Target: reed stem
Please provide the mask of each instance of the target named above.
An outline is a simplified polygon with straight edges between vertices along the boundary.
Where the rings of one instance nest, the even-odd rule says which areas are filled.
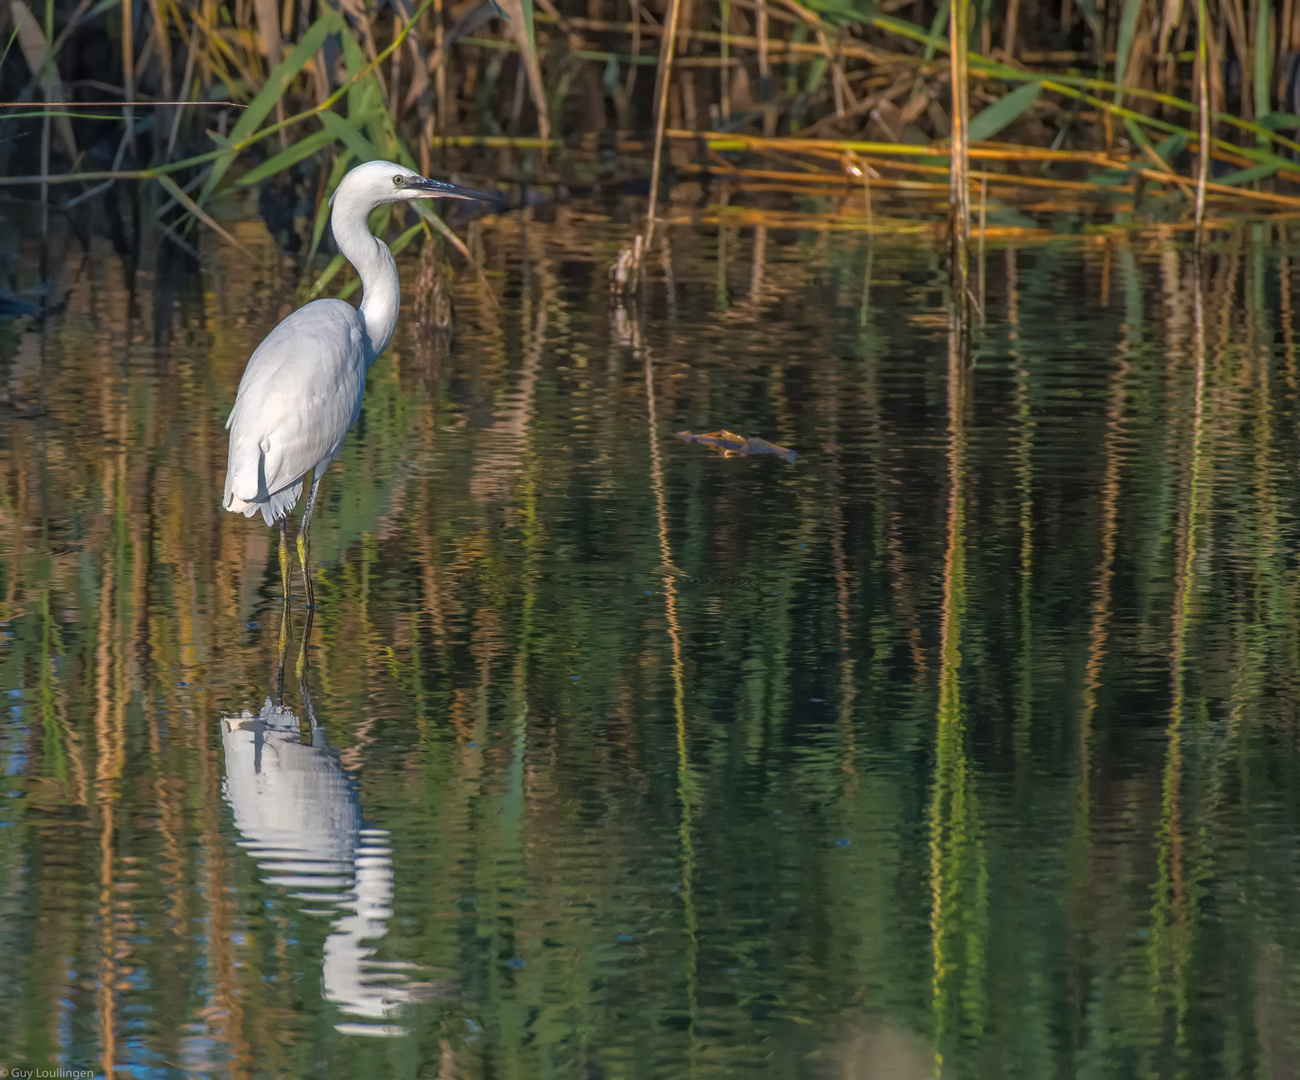
[[[657,73],[654,116],[655,130],[645,242],[645,250],[649,250],[657,212],[658,191],[661,172],[664,132],[666,127],[668,94],[674,60],[681,0],[669,0],[668,14],[665,23],[665,31],[661,38],[661,55]]]
[[[952,284],[963,310],[968,292],[970,223],[968,116],[969,112],[969,91],[968,80],[969,0],[952,0],[950,7],[950,41],[952,152],[950,162],[950,208],[949,212],[950,270]]]
[[[1197,65],[1198,77],[1200,142],[1195,207],[1196,240],[1199,245],[1202,236],[1211,147],[1210,142],[1209,73],[1207,38],[1209,17],[1207,0],[1197,0]]]

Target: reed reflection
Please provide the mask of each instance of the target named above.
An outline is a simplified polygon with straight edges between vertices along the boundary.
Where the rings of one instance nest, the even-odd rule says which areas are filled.
[[[408,329],[367,387],[364,428],[345,448],[318,535],[320,609],[291,611],[283,695],[274,669],[281,600],[274,545],[219,509],[226,405],[251,348],[293,299],[270,255],[254,267],[218,251],[202,297],[206,331],[186,313],[169,348],[142,346],[155,294],[128,295],[109,261],[92,256],[61,313],[0,342],[0,883],[0,1041],[8,1064],[122,1075],[572,1077],[739,1072],[769,1078],[917,1073],[969,1076],[1144,1075],[1279,1076],[1300,1054],[1296,710],[1300,600],[1294,553],[1300,494],[1288,470],[1300,446],[1293,324],[1294,268],[1246,273],[1278,248],[1211,249],[1199,286],[1175,235],[1117,240],[1109,269],[1088,241],[1025,246],[992,260],[976,364],[942,306],[940,255],[922,245],[766,233],[727,223],[728,314],[715,314],[717,235],[669,226],[674,294],[656,269],[628,308],[610,305],[602,260],[617,230],[566,210],[484,223],[475,242],[496,293],[457,281],[458,336],[435,363]],[[796,469],[769,457],[723,460],[672,435],[726,425],[799,449]],[[414,1008],[434,979],[381,956],[456,971],[455,999]],[[300,653],[328,740],[294,690]],[[865,327],[861,305],[867,251],[874,250]]]
[[[376,960],[374,943],[387,933],[393,890],[393,872],[389,831],[364,826],[357,786],[316,720],[305,682],[301,686],[309,731],[305,742],[300,717],[268,696],[257,715],[246,709],[241,716],[221,718],[226,770],[223,791],[242,839],[240,845],[257,860],[261,880],[310,905],[303,912],[334,918],[322,957],[323,997],[357,1020],[334,1024],[341,1033],[396,1037],[408,1033],[402,1024],[388,1022],[399,1018],[408,1004],[431,998],[436,984],[413,981],[420,968],[408,962]]]

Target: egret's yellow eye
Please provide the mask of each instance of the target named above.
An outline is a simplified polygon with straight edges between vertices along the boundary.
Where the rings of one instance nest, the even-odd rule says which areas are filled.
[[[394,186],[398,188],[403,187],[405,183],[405,177],[400,174],[393,176]]]

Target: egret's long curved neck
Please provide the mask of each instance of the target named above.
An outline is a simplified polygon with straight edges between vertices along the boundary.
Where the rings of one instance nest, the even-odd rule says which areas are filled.
[[[337,200],[332,212],[331,226],[339,250],[358,271],[363,286],[363,297],[359,311],[369,339],[367,363],[372,364],[390,341],[396,326],[400,304],[400,282],[394,258],[388,246],[370,232],[367,219],[374,206]]]

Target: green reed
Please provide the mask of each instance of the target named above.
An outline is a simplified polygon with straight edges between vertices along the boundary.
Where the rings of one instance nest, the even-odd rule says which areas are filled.
[[[467,167],[513,179],[589,180],[646,174],[649,145],[642,132],[667,130],[677,167],[692,159],[716,168],[723,159],[700,151],[699,134],[818,139],[830,154],[851,153],[851,144],[924,145],[941,162],[950,155],[951,104],[969,98],[971,140],[1003,139],[1008,151],[993,167],[1009,186],[1019,177],[1062,178],[1103,195],[1129,183],[1166,185],[1199,222],[1207,198],[1294,209],[1298,118],[1288,111],[1294,38],[1291,0],[1280,10],[1236,0],[1169,5],[1149,0],[1097,5],[1048,0],[974,7],[950,6],[965,47],[954,52],[941,15],[950,7],[925,0],[910,7],[911,21],[856,0],[663,5],[666,26],[612,1],[449,5],[433,0],[395,10],[274,0],[154,2],[142,13],[131,4],[46,8],[44,25],[18,0],[8,41],[29,68],[11,61],[11,86],[28,81],[29,106],[0,121],[0,136],[18,130],[46,100],[57,140],[45,120],[41,162],[30,162],[1,138],[8,183],[95,185],[111,179],[157,180],[182,175],[164,194],[196,218],[217,196],[256,183],[283,180],[306,161],[337,178],[340,162],[385,156],[425,171]],[[86,168],[85,124],[56,105],[70,95],[59,75],[82,36],[104,29],[120,44],[120,55],[82,97],[121,102],[128,125],[107,168]],[[763,161],[751,148],[722,154],[739,181]],[[1013,150],[1051,146],[1062,153],[1052,165],[1022,161]],[[951,184],[956,205],[970,188],[962,165]],[[491,160],[468,143],[512,151]],[[635,78],[645,64],[660,66],[658,79]],[[600,139],[616,150],[618,161],[601,160]],[[826,159],[805,164],[844,175]],[[152,132],[134,130],[147,115]]]

